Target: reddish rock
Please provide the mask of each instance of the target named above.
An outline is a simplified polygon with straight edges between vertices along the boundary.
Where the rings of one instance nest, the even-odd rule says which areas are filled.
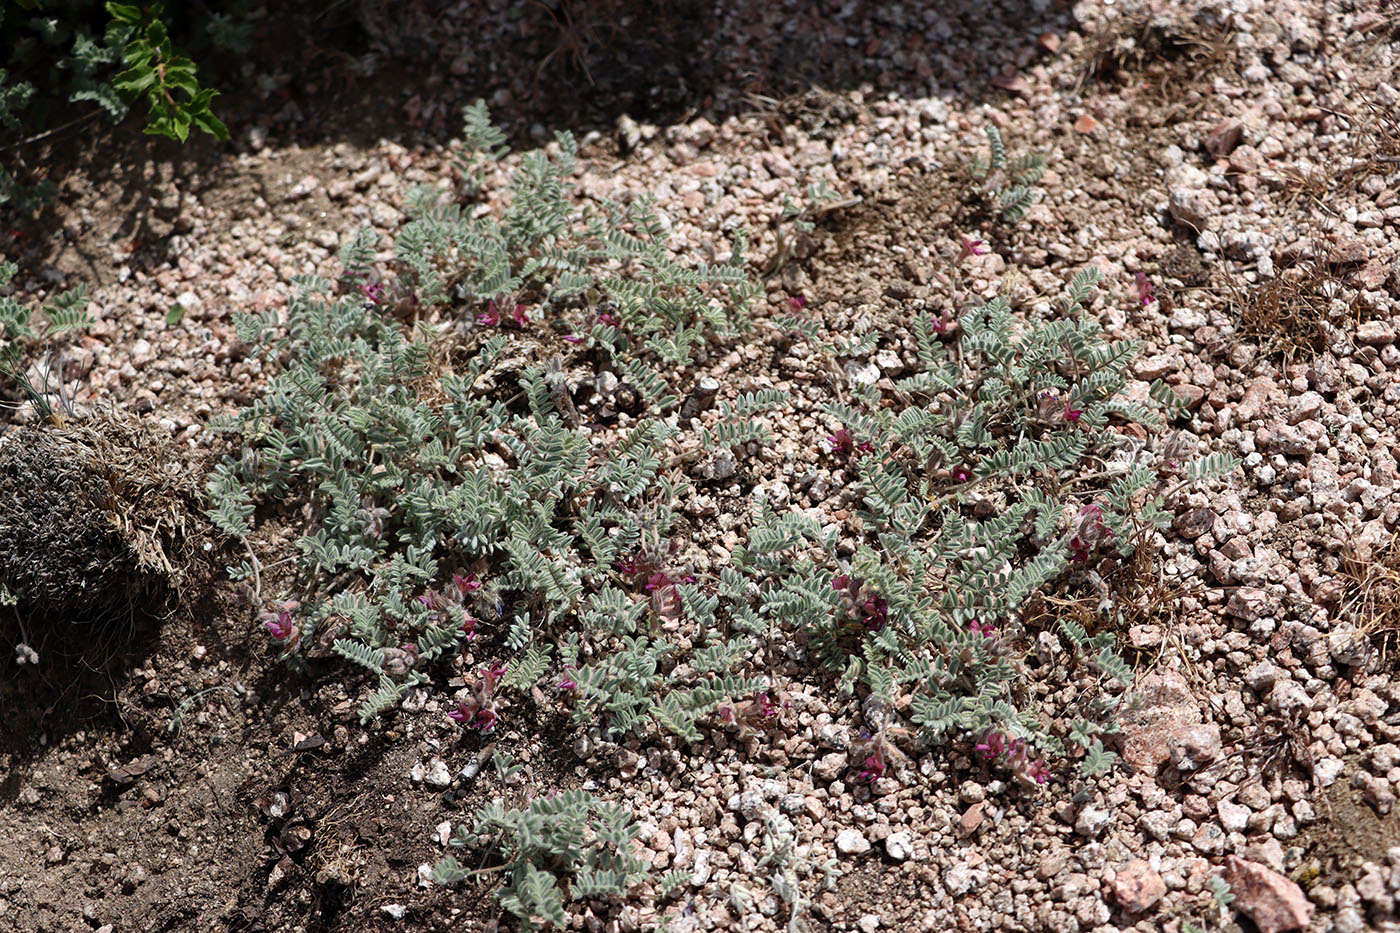
[[[1208,747],[1219,748],[1218,727],[1211,723],[1204,723],[1200,708],[1184,678],[1177,672],[1169,671],[1158,674],[1149,674],[1140,678],[1136,691],[1142,700],[1141,706],[1125,711],[1120,718],[1121,754],[1125,762],[1140,771],[1153,775],[1171,759],[1172,749],[1185,747],[1200,750],[1203,758]]]
[[[973,804],[960,816],[959,827],[961,835],[969,836],[975,833],[983,822],[985,801]]]
[[[1241,587],[1232,594],[1226,606],[1226,614],[1248,622],[1256,621],[1270,611],[1272,602],[1264,590],[1254,587]]]
[[[1074,129],[1081,134],[1088,135],[1094,132],[1100,124],[1092,115],[1086,114],[1077,119],[1074,124]]]
[[[1130,862],[1117,872],[1113,885],[1114,896],[1119,905],[1130,914],[1142,913],[1157,903],[1166,894],[1166,886],[1160,874],[1154,870],[1148,860],[1138,859]]]
[[[1387,320],[1376,320],[1363,322],[1357,326],[1356,335],[1357,342],[1375,346],[1382,346],[1395,342],[1397,334],[1395,324]]]
[[[1188,410],[1193,410],[1200,406],[1206,396],[1206,392],[1203,388],[1190,384],[1178,384],[1171,387],[1175,395]]]
[[[1366,289],[1380,289],[1391,274],[1391,266],[1382,260],[1374,259],[1367,262],[1361,269],[1357,271],[1354,277],[1356,286]]]
[[[1328,264],[1335,266],[1360,265],[1368,260],[1369,252],[1366,243],[1361,239],[1352,237],[1344,239],[1336,244],[1329,252],[1327,256]]]
[[[1248,558],[1253,556],[1252,551],[1247,541],[1242,537],[1234,537],[1220,546],[1220,550],[1224,557],[1231,561],[1235,561]]]
[[[1236,119],[1227,119],[1219,122],[1211,130],[1204,143],[1207,152],[1215,159],[1225,158],[1242,142],[1244,133],[1244,124]]]
[[[1179,369],[1180,365],[1179,359],[1173,355],[1167,354],[1159,354],[1137,360],[1133,365],[1134,372],[1137,377],[1145,381],[1150,381],[1159,379]]]
[[[1262,167],[1263,161],[1258,150],[1251,146],[1245,145],[1232,152],[1229,158],[1229,166],[1232,171],[1238,174],[1252,174],[1258,171]]]
[[[1266,867],[1246,861],[1236,856],[1231,856],[1226,859],[1225,877],[1235,897],[1233,907],[1249,917],[1261,933],[1282,933],[1286,931],[1305,929],[1309,924],[1314,908],[1298,885],[1282,875]]]
[[[1199,725],[1181,729],[1173,735],[1168,746],[1170,759],[1174,767],[1182,771],[1195,771],[1213,761],[1220,755],[1222,747],[1219,727],[1211,723],[1203,723]]]
[[[1208,568],[1213,577],[1220,583],[1224,585],[1231,585],[1236,581],[1232,568],[1232,562],[1220,549],[1210,549],[1207,558]]]
[[[1030,85],[1022,75],[1002,75],[993,78],[991,83],[995,86],[1008,92],[1025,95],[1029,92]]]
[[[1375,519],[1364,524],[1346,539],[1342,548],[1342,555],[1345,559],[1358,564],[1369,563],[1390,545],[1393,534],[1387,531],[1382,520]]]
[[[1180,535],[1188,540],[1194,540],[1210,530],[1217,517],[1215,512],[1208,508],[1201,508],[1179,515],[1174,522],[1174,527]]]
[[[1173,188],[1169,193],[1169,212],[1174,220],[1201,232],[1209,227],[1209,219],[1219,212],[1219,203],[1214,194],[1208,190],[1184,187]]]

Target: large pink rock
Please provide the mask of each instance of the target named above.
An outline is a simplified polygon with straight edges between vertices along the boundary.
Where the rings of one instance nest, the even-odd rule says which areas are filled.
[[[1276,933],[1306,929],[1315,908],[1298,885],[1284,876],[1266,867],[1231,855],[1226,861],[1225,877],[1235,897],[1233,906],[1252,920],[1261,933]]]
[[[1130,862],[1117,872],[1113,885],[1114,896],[1119,905],[1130,914],[1138,914],[1144,912],[1158,902],[1166,893],[1165,883],[1160,874],[1154,870],[1149,862],[1143,859],[1137,859]]]
[[[1135,688],[1142,701],[1139,707],[1125,711],[1120,717],[1122,758],[1130,765],[1140,771],[1153,775],[1172,758],[1174,748],[1178,749],[1179,765],[1187,770],[1199,768],[1218,755],[1220,747],[1219,726],[1204,722],[1200,707],[1183,676],[1173,671],[1143,675]]]

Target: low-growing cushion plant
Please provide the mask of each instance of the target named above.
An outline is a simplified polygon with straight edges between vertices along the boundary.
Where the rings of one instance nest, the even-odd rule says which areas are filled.
[[[967,174],[977,187],[986,209],[1010,223],[1020,220],[1035,199],[1035,185],[1044,175],[1046,164],[1044,157],[1038,153],[1028,153],[1009,158],[999,128],[990,124],[985,131],[988,143],[988,154],[986,158],[975,156],[965,163]]]
[[[396,247],[405,276],[385,282],[371,276],[369,240],[361,237],[345,249],[345,280],[303,279],[284,323],[269,315],[242,318],[239,331],[276,372],[262,398],[226,424],[244,438],[245,455],[218,466],[209,483],[215,521],[231,535],[247,536],[256,500],[307,498],[317,519],[299,541],[298,609],[269,609],[268,628],[292,661],[337,653],[379,675],[382,685],[361,707],[366,720],[384,711],[426,678],[427,664],[489,630],[519,655],[504,678],[507,686],[526,687],[547,670],[552,637],[601,616],[621,638],[634,637],[639,613],[623,613],[613,563],[667,534],[676,484],[661,469],[673,424],[642,414],[607,435],[583,430],[569,388],[578,360],[607,368],[613,387],[629,386],[641,412],[660,413],[677,400],[660,367],[679,359],[742,308],[754,289],[739,268],[684,268],[669,257],[661,227],[639,207],[609,212],[614,227],[575,213],[562,195],[573,142],[561,135],[558,160],[536,152],[524,158],[504,221],[466,219],[454,208],[432,208],[405,229]],[[638,642],[618,656],[654,658],[665,647]],[[422,315],[412,329],[393,317],[406,304]],[[457,342],[442,339],[434,325],[466,331]],[[255,558],[234,571],[238,577],[257,577]],[[629,725],[627,708],[615,704],[614,714]]]
[[[363,235],[344,250],[342,279],[303,278],[285,316],[246,315],[239,328],[271,376],[261,399],[226,423],[244,450],[215,469],[209,484],[215,523],[246,542],[259,507],[296,504],[309,519],[296,539],[297,570],[289,591],[263,595],[265,627],[290,663],[340,655],[378,679],[360,710],[365,721],[392,711],[410,688],[431,688],[450,661],[466,680],[447,706],[463,729],[490,732],[541,683],[571,709],[578,725],[697,741],[720,729],[751,737],[781,727],[785,685],[836,686],[862,696],[866,733],[853,747],[865,780],[881,780],[912,742],[966,741],[1034,786],[1050,774],[1042,757],[1082,745],[1086,771],[1111,762],[1090,718],[1054,735],[1041,722],[1020,677],[1030,637],[1018,613],[1029,594],[1064,573],[1090,573],[1103,550],[1130,551],[1141,527],[1165,524],[1168,476],[1116,424],[1152,425],[1180,408],[1168,386],[1154,383],[1141,403],[1124,397],[1136,343],[1108,341],[1086,310],[1098,277],[1086,271],[1071,282],[1057,318],[1024,326],[1000,298],[949,319],[916,316],[909,333],[888,335],[912,348],[917,371],[887,388],[853,384],[825,410],[836,426],[826,445],[857,483],[810,512],[778,508],[759,494],[741,546],[713,573],[694,574],[668,546],[693,456],[762,441],[793,400],[777,389],[732,393],[697,437],[676,404],[714,340],[743,329],[755,288],[744,270],[740,244],[728,264],[687,266],[673,256],[651,205],[578,210],[567,193],[574,145],[565,133],[550,149],[519,160],[501,217],[464,211],[443,192],[422,190],[396,248],[398,275],[373,265],[374,238]],[[530,922],[556,919],[567,873],[613,869],[533,848],[527,840],[563,821],[570,839],[605,807],[578,795],[483,813],[463,842],[481,842],[483,831],[522,837],[502,848],[512,878],[506,907]],[[467,196],[478,196],[504,152],[481,107],[468,109]],[[1130,673],[1106,639],[1066,622],[1060,631],[1083,661],[1126,685]],[[1190,465],[1187,481],[1222,474],[1236,464],[1221,456]],[[871,339],[820,353],[869,354]],[[256,556],[231,571],[259,582]],[[837,507],[853,513],[844,529],[831,518]]]
[[[849,402],[831,402],[826,411],[843,426],[828,442],[860,481],[852,498],[864,543],[830,581],[791,573],[779,589],[790,594],[781,604],[815,621],[813,647],[850,684],[861,676],[888,707],[905,691],[912,695],[912,717],[929,739],[950,729],[994,735],[1009,750],[1020,740],[1061,753],[1064,745],[1042,729],[1033,709],[1016,697],[1017,647],[1025,644],[1019,611],[1027,596],[1063,573],[1086,568],[1101,547],[1130,553],[1140,525],[1163,527],[1171,517],[1162,509],[1169,476],[1129,437],[1112,428],[1112,419],[1154,427],[1160,419],[1154,408],[1179,413],[1178,397],[1160,381],[1148,388],[1153,407],[1124,399],[1127,365],[1140,348],[1132,341],[1109,342],[1083,308],[1100,276],[1089,270],[1074,277],[1055,320],[1021,327],[1002,297],[963,314],[954,337],[943,320],[920,314],[912,324],[916,371],[895,383],[889,397],[873,385],[848,385]],[[1061,632],[1104,673],[1128,685],[1131,673],[1103,640],[1067,624]],[[1187,479],[1198,480],[1228,472],[1238,464],[1217,456],[1187,466]],[[1101,768],[1110,760],[1095,739],[1088,741],[1089,769]],[[1043,780],[1028,756],[1007,754],[1020,773]],[[1098,727],[1078,721],[1073,734],[1086,739]]]
[[[650,866],[631,853],[639,830],[629,810],[576,788],[524,800],[522,806],[508,806],[498,798],[481,807],[470,827],[461,824],[449,840],[449,846],[485,852],[491,863],[486,870],[502,873],[503,883],[496,897],[503,908],[517,919],[519,929],[564,928],[567,923],[566,904],[575,899],[622,899],[629,886],[646,878]],[[433,879],[440,884],[452,884],[471,876],[453,855],[444,856],[434,868]],[[523,768],[498,751],[492,761],[506,788]],[[662,880],[663,893],[679,884],[688,873],[675,871]]]

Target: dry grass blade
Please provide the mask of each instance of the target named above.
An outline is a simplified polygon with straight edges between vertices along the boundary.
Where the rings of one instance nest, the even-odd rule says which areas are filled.
[[[1378,654],[1378,663],[1382,669],[1388,669],[1393,662],[1400,636],[1400,536],[1392,535],[1378,548],[1350,546],[1344,550],[1339,575],[1345,585],[1338,611],[1338,617],[1353,624],[1359,635],[1370,639]]]
[[[1080,76],[1079,87],[1090,81],[1142,84],[1164,100],[1185,89],[1204,74],[1215,70],[1233,55],[1233,32],[1219,27],[1200,24],[1181,17],[1146,11],[1113,20],[1096,33],[1085,54],[1085,67]]]
[[[1336,323],[1353,323],[1346,317],[1334,313],[1332,301],[1340,292],[1340,283],[1317,262],[1306,268],[1286,270],[1276,278],[1254,287],[1234,286],[1234,305],[1239,321],[1241,335],[1260,342],[1269,352],[1277,354],[1287,363],[1297,356],[1308,358],[1322,352],[1327,344],[1327,334],[1322,322],[1337,318]],[[1344,306],[1347,313],[1355,306],[1353,302]]]
[[[614,40],[621,26],[612,17],[619,13],[610,3],[585,3],[574,0],[533,0],[536,4],[549,12],[559,30],[557,45],[537,64],[537,82],[556,58],[567,58],[574,68],[584,75],[590,86],[596,85],[587,62],[589,51]],[[601,5],[604,16],[595,12]]]

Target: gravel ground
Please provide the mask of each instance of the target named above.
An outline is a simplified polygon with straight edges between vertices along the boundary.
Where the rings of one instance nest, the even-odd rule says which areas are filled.
[[[587,67],[601,91],[647,64],[646,48],[575,60],[566,42],[546,68],[491,53],[494,44],[536,41],[497,1],[404,15],[395,33],[363,5],[381,59],[422,54],[428,77],[383,102],[409,129],[367,145],[310,131],[313,107],[247,108],[233,145],[179,161],[129,149],[123,184],[82,168],[65,180],[54,249],[31,244],[21,286],[37,299],[61,282],[90,281],[97,325],[66,354],[62,370],[80,404],[109,398],[161,422],[193,449],[218,449],[208,420],[250,400],[261,377],[234,337],[235,315],[285,305],[295,275],[337,275],[336,249],[362,224],[392,236],[409,187],[450,178],[448,134],[462,100],[481,92],[523,140],[572,124],[581,139],[580,199],[657,197],[681,256],[724,257],[734,228],[748,228],[756,267],[776,253],[783,201],[822,181],[841,198],[767,282],[767,316],[801,294],[809,317],[830,334],[901,331],[913,309],[953,307],[943,276],[965,235],[991,247],[972,261],[973,294],[1006,294],[1026,319],[1044,315],[1074,271],[1091,264],[1105,273],[1094,311],[1112,338],[1143,340],[1135,391],[1161,377],[1191,406],[1175,442],[1181,450],[1233,452],[1245,465],[1220,485],[1175,496],[1172,527],[1151,544],[1157,563],[1117,634],[1139,678],[1116,740],[1121,766],[1090,780],[1067,764],[1036,792],[1011,785],[958,745],[926,751],[871,785],[858,780],[859,705],[795,684],[779,739],[676,747],[657,739],[578,745],[577,778],[635,808],[653,866],[689,870],[690,886],[665,911],[674,930],[786,930],[791,912],[770,879],[786,870],[812,901],[811,929],[1183,930],[1252,922],[1260,931],[1394,929],[1400,884],[1400,686],[1393,677],[1400,604],[1397,477],[1400,416],[1400,130],[1394,81],[1400,20],[1377,2],[998,3],[938,13],[939,4],[773,3],[708,10],[693,66],[662,80],[651,104],[624,116],[582,94],[551,110],[538,87]],[[443,790],[475,791],[459,771],[478,754],[452,734],[436,700],[407,711],[395,748],[363,764],[372,800],[348,783],[320,797],[322,834],[335,814],[402,822],[387,856],[362,841],[340,847],[361,878],[328,908],[326,860],[285,889],[259,793],[295,770],[286,750],[295,729],[325,731],[332,754],[353,757],[367,744],[336,681],[286,686],[265,656],[197,629],[138,652],[120,685],[135,710],[160,684],[265,680],[246,702],[212,703],[198,721],[244,753],[150,735],[135,743],[118,727],[56,729],[49,745],[9,742],[0,827],[0,924],[20,929],[394,929],[437,929],[487,907],[418,885],[418,864],[436,861]],[[767,386],[791,390],[795,405],[732,483],[704,483],[683,506],[697,531],[681,544],[701,570],[729,553],[757,488],[773,502],[808,510],[848,480],[823,452],[827,381],[784,343],[765,337],[724,347],[705,367],[732,394]],[[983,146],[985,126],[997,125],[1013,150],[1046,154],[1043,194],[1019,224],[993,224],[968,207],[959,160]],[[1047,663],[1034,687],[1046,709],[1065,715],[1088,684]],[[577,929],[654,930],[657,912],[632,905],[574,917]],[[540,762],[574,739],[510,725],[496,741]],[[897,338],[846,370],[896,378],[913,350]],[[147,754],[163,762],[163,787],[101,776],[107,766]],[[247,861],[207,884],[192,879],[211,851]],[[199,785],[230,795],[244,822],[226,825]],[[778,864],[763,858],[776,833],[792,844]],[[1223,913],[1210,890],[1219,875],[1235,896]],[[232,611],[212,629],[253,638]],[[834,857],[842,872],[825,891],[817,866]],[[822,79],[825,89],[790,94],[794,83]],[[139,227],[129,196],[148,192]],[[246,823],[245,844],[217,837]],[[497,197],[514,155],[487,190]]]

